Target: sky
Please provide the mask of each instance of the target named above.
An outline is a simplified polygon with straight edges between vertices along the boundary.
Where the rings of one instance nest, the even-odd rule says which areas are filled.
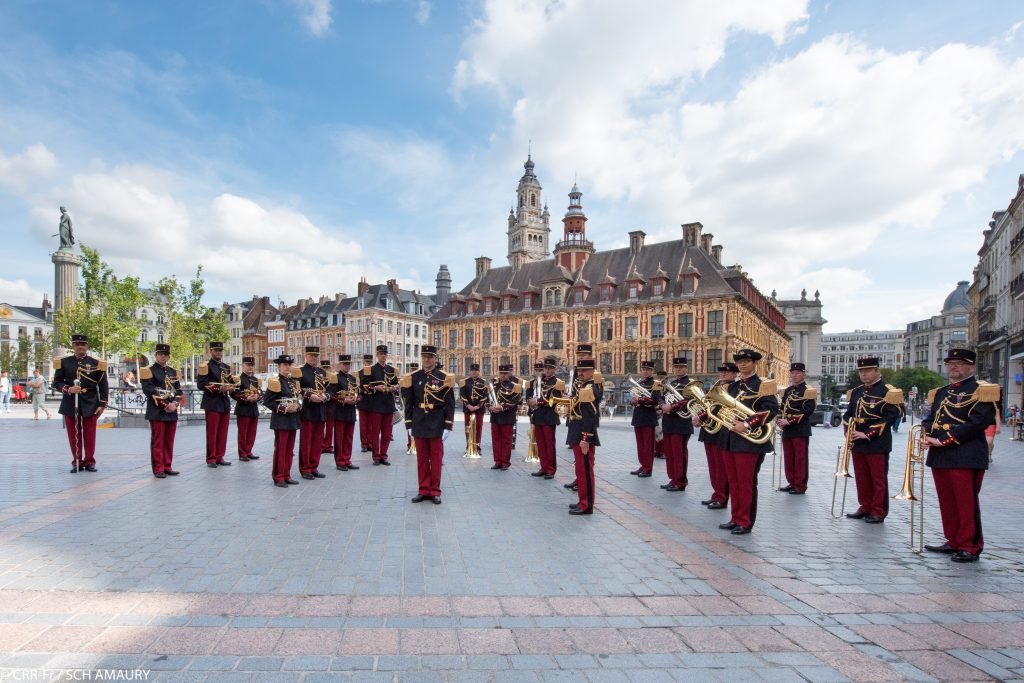
[[[820,290],[828,332],[895,328],[935,314],[958,280],[969,280],[991,212],[1007,208],[1024,168],[1024,4],[1016,1],[930,2],[775,0],[630,0],[229,0],[164,3],[7,0],[0,4],[0,229],[5,259],[0,270],[0,302],[37,306],[52,289],[59,206],[69,207],[78,241],[94,248],[121,274],[138,275],[145,284],[171,273],[186,280],[202,263],[211,305],[263,295],[286,301],[354,291],[360,278],[432,292],[439,264],[447,264],[457,290],[472,280],[476,255],[506,264],[506,219],[529,150],[552,215],[554,245],[574,179],[582,190],[588,235],[599,249],[625,247],[629,230],[645,230],[648,242],[681,238],[681,224],[699,220],[724,248],[724,261],[741,264],[761,289],[787,299]]]

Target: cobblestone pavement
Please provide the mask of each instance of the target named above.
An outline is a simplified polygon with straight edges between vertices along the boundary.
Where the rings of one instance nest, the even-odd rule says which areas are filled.
[[[508,472],[492,471],[486,428],[483,460],[465,460],[459,431],[447,443],[442,506],[410,504],[416,491],[414,459],[393,443],[391,467],[372,467],[362,454],[360,471],[337,472],[328,454],[321,465],[328,478],[281,490],[270,485],[270,430],[261,422],[257,446],[262,460],[214,470],[204,467],[202,427],[180,428],[175,464],[182,476],[159,481],[149,475],[147,429],[103,429],[98,434],[98,473],[70,474],[65,435],[57,420],[32,422],[29,409],[20,406],[0,420],[0,679],[60,671],[148,672],[148,680],[539,681],[804,680],[1024,680],[1024,607],[1019,496],[1024,447],[1001,436],[982,494],[987,546],[981,562],[958,566],[944,557],[908,551],[908,504],[895,500],[885,525],[831,519],[828,510],[839,430],[814,428],[811,488],[805,497],[771,492],[770,456],[762,471],[760,508],[754,534],[737,538],[716,528],[728,515],[699,505],[709,492],[703,449],[693,441],[687,491],[666,493],[663,460],[650,480],[628,476],[635,463],[632,432],[622,418],[604,422],[597,457],[597,515],[567,516],[571,459],[561,459],[553,482],[528,476],[535,467],[522,462],[528,426],[521,424],[514,466]],[[926,485],[927,541],[940,540],[937,508],[930,482]],[[903,477],[903,448],[892,457],[889,488],[895,494]]]

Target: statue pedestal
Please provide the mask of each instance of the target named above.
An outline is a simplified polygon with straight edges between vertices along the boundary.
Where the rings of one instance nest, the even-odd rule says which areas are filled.
[[[82,258],[69,249],[61,248],[52,254],[51,260],[55,268],[54,310],[61,310],[65,305],[75,303],[78,297],[79,275],[82,262]]]

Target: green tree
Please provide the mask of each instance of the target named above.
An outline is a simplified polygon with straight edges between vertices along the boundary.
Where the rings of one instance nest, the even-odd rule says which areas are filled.
[[[45,376],[49,375],[50,364],[54,350],[54,335],[52,333],[35,341],[32,350],[31,357],[32,365],[39,370]]]
[[[11,374],[14,374],[14,369],[17,350],[15,346],[6,341],[1,343],[0,344],[0,371],[5,371]]]
[[[180,366],[187,364],[203,352],[209,341],[226,341],[229,334],[226,315],[223,311],[203,305],[202,298],[206,293],[200,264],[187,288],[172,275],[162,278],[153,286],[152,303],[163,318],[165,327],[165,340],[171,347],[173,365]],[[146,344],[148,350],[153,350],[154,342]]]
[[[903,390],[905,395],[909,395],[912,388],[917,386],[918,392],[918,401],[923,400],[929,390],[946,385],[947,380],[940,374],[926,368],[916,367],[907,367],[897,372],[892,383]]]
[[[27,335],[19,335],[18,340],[17,349],[15,353],[13,368],[13,374],[17,377],[23,377],[27,376],[28,370],[28,364],[31,352],[31,343]]]
[[[846,379],[845,391],[850,390],[862,384],[859,375],[859,371],[855,369],[850,372]],[[881,368],[882,380],[888,384],[894,384],[893,380],[895,375],[895,371],[889,368]]]

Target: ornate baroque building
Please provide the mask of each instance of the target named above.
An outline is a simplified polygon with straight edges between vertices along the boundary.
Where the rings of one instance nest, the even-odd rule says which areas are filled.
[[[594,343],[596,359],[616,403],[627,375],[637,375],[640,360],[652,359],[659,368],[665,368],[675,354],[689,356],[691,375],[704,379],[716,378],[716,367],[742,347],[757,348],[764,356],[758,372],[786,381],[791,343],[782,311],[757,289],[739,265],[723,266],[721,248],[698,222],[683,225],[681,239],[646,245],[644,231],[629,232],[629,247],[598,252],[586,236],[586,221],[579,189],[574,185],[563,221],[563,234],[549,258],[547,250],[548,214],[543,203],[532,160],[528,159],[517,191],[520,213],[509,216],[508,266],[492,268],[490,257],[477,257],[474,280],[444,302],[430,320],[433,343],[438,346],[447,370],[464,377],[471,363],[479,362],[484,376],[495,374],[500,363],[513,363],[520,376],[529,376],[534,361],[553,354],[566,364],[575,363],[575,345],[580,342]]]

